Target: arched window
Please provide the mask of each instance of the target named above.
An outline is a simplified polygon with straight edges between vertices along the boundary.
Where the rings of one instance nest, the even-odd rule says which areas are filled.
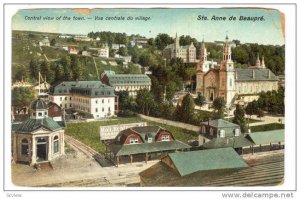
[[[21,149],[21,154],[25,156],[28,156],[29,154],[29,144],[27,139],[25,137],[23,140],[22,138]]]
[[[206,134],[206,131],[205,126],[202,126],[202,134]]]
[[[59,143],[58,136],[55,136],[54,138],[53,145],[54,153],[57,153],[59,150]]]

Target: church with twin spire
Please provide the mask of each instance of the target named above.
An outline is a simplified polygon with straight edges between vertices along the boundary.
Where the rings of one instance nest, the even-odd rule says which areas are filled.
[[[232,54],[228,36],[226,36],[223,48],[223,53],[221,62],[219,63],[207,60],[208,53],[203,40],[202,42],[199,59],[196,71],[196,92],[202,94],[208,102],[212,102],[216,98],[220,97],[224,99],[228,108],[235,103],[238,99],[244,102],[249,102],[258,99],[259,92],[265,91],[278,90],[278,83],[279,79],[270,69],[266,68],[263,56],[261,62],[258,54],[255,66],[250,66],[247,68],[235,68],[231,55]]]

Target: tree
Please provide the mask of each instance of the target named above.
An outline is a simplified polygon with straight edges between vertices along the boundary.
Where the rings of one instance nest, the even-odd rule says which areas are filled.
[[[192,120],[193,122],[194,114],[195,109],[194,111],[195,106],[194,101],[191,95],[190,94],[186,94],[183,98],[180,108],[180,113],[182,121],[185,122],[190,123]]]
[[[130,108],[130,101],[129,92],[127,91],[119,91],[117,92],[116,93],[117,97],[118,95],[119,109],[121,110],[125,110]]]
[[[41,75],[44,77],[46,77],[47,81],[51,83],[53,82],[55,78],[55,74],[53,69],[51,67],[50,63],[47,61],[43,61],[40,66],[41,70]]]
[[[29,62],[30,73],[32,77],[33,78],[37,80],[38,80],[39,73],[40,69],[40,66],[37,60],[35,59],[31,59],[30,64]]]
[[[194,100],[196,105],[200,107],[201,108],[206,102],[206,100],[204,96],[200,93],[196,96],[198,97]]]
[[[52,46],[55,46],[56,44],[56,40],[53,38],[50,42],[51,47]]]
[[[138,111],[139,109],[142,114],[149,115],[150,112],[153,107],[154,107],[155,103],[154,98],[152,93],[146,89],[144,89],[137,91],[137,93],[136,100]]]
[[[264,118],[264,111],[260,108],[258,108],[257,116],[260,118],[260,121],[263,116]]]
[[[174,43],[174,42],[173,38],[168,35],[169,34],[162,33],[160,34],[158,34],[155,39],[154,42],[155,40],[155,44],[158,50],[162,50],[168,45]]]
[[[35,94],[33,90],[31,88],[25,87],[17,87],[12,90],[12,106],[17,109],[23,109],[25,107],[29,107],[29,106],[34,99],[35,98]]]
[[[215,117],[216,119],[223,118],[224,116],[225,102],[224,98],[220,97],[216,98],[215,98],[213,102],[213,107],[215,110]]]
[[[246,124],[245,115],[245,111],[242,106],[241,107],[238,103],[234,112],[233,124],[234,123],[235,123],[239,125],[240,125],[241,130],[244,134],[246,131]]]
[[[128,51],[127,48],[123,47],[120,47],[118,51],[118,54],[122,56],[127,56],[128,55]]]
[[[256,115],[258,112],[258,104],[256,100],[253,101],[248,103],[248,104],[245,109],[246,114],[250,115],[250,119],[252,115]]]

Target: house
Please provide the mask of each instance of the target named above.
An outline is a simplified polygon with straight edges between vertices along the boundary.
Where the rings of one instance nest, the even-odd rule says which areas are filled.
[[[59,105],[55,103],[50,101],[47,105],[48,105],[48,116],[53,117],[51,118],[55,121],[63,121],[64,110]]]
[[[82,51],[82,56],[91,56],[91,53],[87,51]]]
[[[78,50],[77,45],[69,45],[68,48],[68,53],[71,54],[78,54]]]
[[[100,57],[110,58],[109,57],[109,49],[106,45],[105,47],[98,49],[98,54],[96,54]]]
[[[168,152],[173,151],[182,150],[190,148],[190,146],[180,141],[174,139],[174,137],[171,132],[158,126],[140,126],[126,129],[122,131],[118,134],[113,142],[108,145],[106,149],[107,151],[106,155],[118,166],[122,162],[127,160],[125,156],[129,157],[130,163],[132,163],[134,157],[138,157],[143,154],[146,164],[148,159],[154,158]]]
[[[87,41],[88,42],[92,40],[91,38],[90,38],[86,35],[75,35],[74,37],[75,41]]]
[[[72,38],[72,36],[67,34],[62,34],[57,37],[64,39]]]
[[[50,42],[47,36],[46,36],[39,42],[39,46],[50,46]]]
[[[40,98],[47,100],[48,98],[48,93],[51,86],[48,82],[45,81],[41,83],[37,83],[36,85],[32,86],[33,91],[34,90],[37,97]]]
[[[114,88],[110,86],[104,84],[99,81],[65,81],[51,88],[49,94],[49,100],[57,104],[61,107],[65,109],[69,109],[89,115],[93,118],[98,119],[110,117],[114,116],[116,111],[118,110],[118,99],[114,93]]]
[[[48,114],[48,105],[41,98],[32,102],[30,107],[31,109],[31,113],[30,117],[21,123],[11,125],[13,134],[12,138],[13,146],[13,160],[16,162],[23,162],[31,164],[29,165],[34,165],[38,163],[43,163],[48,162],[63,155],[64,155],[64,126],[59,124],[51,118]]]
[[[136,96],[138,90],[146,89],[149,90],[151,89],[151,80],[147,75],[143,74],[115,74],[115,72],[110,70],[111,71],[104,71],[101,75],[101,80],[103,83],[108,85],[114,87],[115,91],[128,91],[130,96]]]
[[[112,49],[118,51],[121,47],[125,48],[127,46],[124,44],[112,44]]]

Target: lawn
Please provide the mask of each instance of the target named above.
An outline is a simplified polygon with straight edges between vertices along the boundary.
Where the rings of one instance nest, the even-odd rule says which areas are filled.
[[[272,130],[280,129],[284,129],[284,124],[275,123],[272,123],[268,124],[255,126],[249,127],[251,128],[251,132],[269,131]]]
[[[186,143],[187,143],[188,140],[195,139],[197,138],[197,133],[192,131],[187,130],[176,127],[171,126],[150,121],[144,120],[138,117],[134,117],[130,118],[123,118],[113,119],[106,121],[87,122],[77,123],[68,123],[66,129],[65,128],[65,133],[84,143],[99,152],[104,153],[105,151],[105,145],[100,141],[99,128],[101,126],[121,124],[129,123],[142,122],[147,122],[148,125],[157,125],[168,130],[172,133],[175,138]]]

